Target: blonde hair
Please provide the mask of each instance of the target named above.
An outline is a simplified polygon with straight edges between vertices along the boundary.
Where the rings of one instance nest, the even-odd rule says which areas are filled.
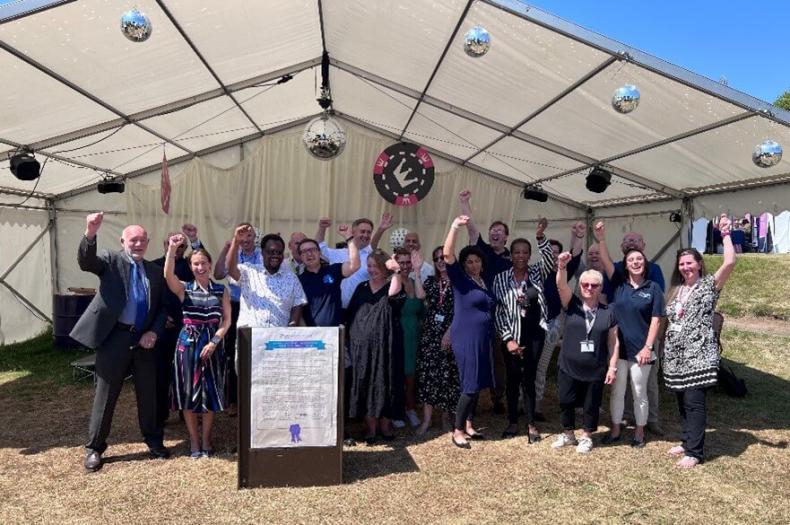
[[[600,285],[604,284],[603,283],[603,278],[602,274],[598,270],[592,269],[588,269],[581,274],[578,279],[579,283],[585,280],[591,281]]]

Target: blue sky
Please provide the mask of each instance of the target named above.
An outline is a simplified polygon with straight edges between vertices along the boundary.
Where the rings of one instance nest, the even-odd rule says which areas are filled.
[[[746,2],[699,0],[634,1],[595,0],[533,0],[526,3],[608,37],[715,80],[726,76],[729,86],[771,103],[790,87],[790,35],[786,23],[790,14],[790,6],[785,2],[754,0]]]
[[[785,27],[790,10],[784,1],[751,0],[747,2],[736,2],[728,0],[664,0],[660,1],[596,0],[528,0],[527,3],[579,25],[715,80],[726,77],[730,86],[771,103],[785,91],[790,89],[790,35]],[[1,5],[14,0],[0,0]]]

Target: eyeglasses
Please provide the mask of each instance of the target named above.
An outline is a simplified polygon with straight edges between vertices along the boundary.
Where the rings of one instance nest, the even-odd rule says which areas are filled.
[[[601,284],[597,283],[580,283],[580,287],[584,288],[595,289],[599,288]]]
[[[302,254],[311,253],[315,253],[319,251],[319,249],[314,247],[309,247],[311,248],[305,248],[300,250],[301,255]]]

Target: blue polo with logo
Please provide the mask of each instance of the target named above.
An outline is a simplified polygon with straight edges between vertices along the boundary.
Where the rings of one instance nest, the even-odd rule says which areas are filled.
[[[340,285],[343,279],[342,270],[342,263],[322,265],[318,272],[311,272],[306,269],[298,276],[308,301],[303,310],[303,320],[307,326],[338,326],[341,322],[341,311],[342,305]]]
[[[614,292],[614,299],[612,306],[618,326],[618,335],[620,347],[620,358],[635,362],[637,361],[636,356],[644,347],[652,317],[663,317],[665,304],[663,292],[659,284],[649,279],[645,279],[636,289],[625,279],[621,273],[615,272],[611,281]]]

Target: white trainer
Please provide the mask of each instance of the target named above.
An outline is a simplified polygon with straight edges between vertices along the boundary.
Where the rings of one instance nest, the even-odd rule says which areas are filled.
[[[591,452],[593,445],[592,438],[583,437],[578,440],[578,444],[576,448],[576,452],[585,454]]]
[[[410,424],[413,428],[420,426],[421,422],[416,413],[414,410],[407,410],[406,413],[407,418]]]
[[[577,445],[577,441],[575,437],[569,437],[567,434],[563,433],[558,435],[558,436],[551,446],[552,448],[557,449],[562,448],[566,446]]]
[[[402,420],[393,420],[392,423],[393,427],[400,429],[404,428],[406,425],[404,421]]]

